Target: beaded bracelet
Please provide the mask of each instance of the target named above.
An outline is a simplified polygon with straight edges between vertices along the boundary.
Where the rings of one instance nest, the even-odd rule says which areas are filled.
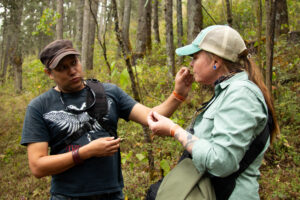
[[[79,152],[79,148],[78,148],[74,150],[72,150],[72,157],[75,164],[75,165],[79,165],[79,164],[83,163],[83,161],[80,157]]]

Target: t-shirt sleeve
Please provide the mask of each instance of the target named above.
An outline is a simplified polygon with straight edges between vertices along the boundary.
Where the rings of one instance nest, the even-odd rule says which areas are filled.
[[[49,140],[49,132],[46,125],[41,112],[33,105],[32,104],[27,107],[27,108],[22,131],[21,145],[26,145],[30,143],[41,142],[48,142]]]
[[[120,88],[119,87],[115,85],[114,93],[117,98],[117,101],[119,116],[122,118],[127,121],[129,121],[129,116],[131,112],[132,109],[137,102],[130,96]]]

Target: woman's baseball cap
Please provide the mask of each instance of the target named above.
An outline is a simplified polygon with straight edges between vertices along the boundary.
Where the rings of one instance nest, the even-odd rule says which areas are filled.
[[[237,31],[230,27],[226,25],[214,25],[206,28],[201,31],[192,43],[183,47],[176,49],[176,54],[180,56],[190,55],[190,56],[199,51],[202,50],[212,53],[223,58],[231,61],[236,62],[240,53],[247,49],[243,39]]]
[[[41,61],[46,67],[50,69],[54,69],[65,56],[70,55],[80,55],[80,53],[73,48],[73,46],[72,41],[68,40],[55,40],[46,46],[41,52],[39,56],[39,57]]]

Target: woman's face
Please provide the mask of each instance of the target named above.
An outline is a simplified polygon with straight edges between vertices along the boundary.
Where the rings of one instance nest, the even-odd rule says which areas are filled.
[[[193,67],[193,69],[195,81],[203,84],[208,85],[212,84],[217,80],[218,76],[217,70],[213,69],[213,65],[214,66],[216,61],[209,56],[205,51],[201,51],[199,52],[198,52],[193,55],[193,59],[190,64],[191,67]]]

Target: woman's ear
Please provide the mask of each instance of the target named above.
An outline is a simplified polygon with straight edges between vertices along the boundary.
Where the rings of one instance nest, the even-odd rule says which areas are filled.
[[[216,56],[215,55],[214,61],[214,65],[218,68],[222,66],[223,64],[223,60],[220,58]]]

